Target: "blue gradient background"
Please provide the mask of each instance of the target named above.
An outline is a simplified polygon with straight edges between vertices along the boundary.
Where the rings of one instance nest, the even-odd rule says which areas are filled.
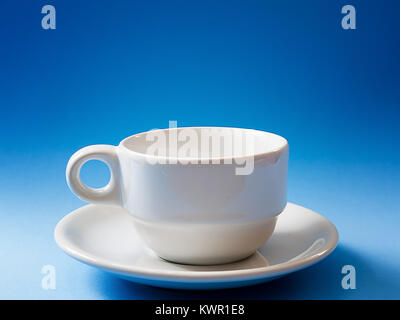
[[[400,82],[400,3],[396,1],[184,1],[37,1],[2,1],[0,5],[0,250],[0,298],[45,299],[274,298],[281,299],[400,299],[400,292],[399,150]],[[65,181],[65,166],[72,153],[83,146],[100,143],[115,145],[126,136],[154,128],[168,127],[168,120],[177,120],[179,126],[226,126],[247,127],[274,132],[287,138],[291,147],[288,197],[290,201],[322,213],[336,225],[340,234],[340,244],[333,254],[317,265],[273,282],[249,288],[210,292],[185,292],[152,288],[123,281],[71,259],[58,248],[53,239],[53,230],[57,222],[69,212],[84,204],[69,191]],[[57,274],[57,289],[46,291],[41,288],[41,267],[46,264],[55,265]],[[55,5],[57,12],[57,30],[41,29],[41,7],[46,4]],[[341,289],[341,267],[347,264],[355,265],[357,272],[357,290]],[[357,30],[343,30],[341,8],[347,4],[355,5],[357,12]],[[100,165],[87,166],[83,177],[93,185],[100,185],[106,181],[107,171]]]

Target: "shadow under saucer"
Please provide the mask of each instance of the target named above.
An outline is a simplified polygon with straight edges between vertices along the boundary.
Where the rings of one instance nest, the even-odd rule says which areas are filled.
[[[335,250],[331,255],[316,265],[270,282],[253,286],[232,289],[199,291],[176,290],[159,288],[138,284],[115,277],[103,271],[93,270],[91,281],[95,281],[105,299],[358,299],[375,298],[380,299],[385,297],[379,294],[380,289],[390,286],[399,293],[400,284],[392,283],[380,276],[381,273],[398,274],[395,270],[388,270],[382,265],[376,265],[372,268],[374,264],[370,257],[363,255],[352,248],[341,244]],[[342,267],[349,264],[355,266],[357,273],[357,281],[362,284],[355,290],[344,290],[340,284],[344,275],[341,272]],[[263,263],[258,254],[254,256],[254,264]],[[237,262],[238,267],[244,262]]]

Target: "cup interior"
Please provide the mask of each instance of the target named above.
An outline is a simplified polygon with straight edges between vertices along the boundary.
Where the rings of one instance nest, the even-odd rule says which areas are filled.
[[[121,143],[125,148],[137,154],[150,156],[163,157],[167,159],[174,158],[190,160],[191,159],[218,159],[248,157],[252,157],[277,152],[284,148],[287,144],[287,140],[278,135],[264,131],[249,129],[222,127],[178,127],[180,128],[159,129],[137,134],[124,139]]]

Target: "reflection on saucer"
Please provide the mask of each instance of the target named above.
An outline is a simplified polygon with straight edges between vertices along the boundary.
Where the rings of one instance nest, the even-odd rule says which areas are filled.
[[[261,254],[257,252],[247,258],[233,263],[218,265],[189,265],[173,263],[160,258],[152,252],[138,257],[137,256],[136,265],[145,268],[150,268],[153,270],[161,269],[159,270],[190,271],[203,271],[203,272],[240,270],[253,269],[265,267],[269,266],[268,260]]]
[[[295,257],[287,261],[286,263],[292,262],[298,260],[300,260],[308,256],[310,256],[319,251],[322,249],[326,242],[325,239],[321,238],[319,238],[308,248],[304,251]]]

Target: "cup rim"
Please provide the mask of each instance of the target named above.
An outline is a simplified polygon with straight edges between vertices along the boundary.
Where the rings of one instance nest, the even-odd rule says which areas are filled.
[[[161,160],[166,161],[173,159],[179,161],[184,161],[190,164],[194,161],[199,161],[202,165],[204,160],[205,161],[211,162],[218,161],[222,162],[228,160],[232,160],[237,163],[241,163],[250,159],[254,159],[254,161],[262,159],[271,158],[275,159],[288,148],[288,141],[283,137],[277,134],[261,130],[256,129],[233,127],[205,126],[196,126],[192,127],[182,127],[158,129],[150,130],[134,134],[123,139],[118,146],[122,148],[138,158],[141,159],[157,161]],[[173,158],[169,156],[155,155],[150,154],[131,149],[125,144],[130,140],[144,135],[150,132],[179,130],[180,129],[227,129],[240,130],[250,132],[256,135],[267,135],[279,141],[279,146],[263,152],[254,152],[253,154],[249,155],[232,156],[230,157],[222,156],[202,158],[184,157],[184,158],[177,156]]]

